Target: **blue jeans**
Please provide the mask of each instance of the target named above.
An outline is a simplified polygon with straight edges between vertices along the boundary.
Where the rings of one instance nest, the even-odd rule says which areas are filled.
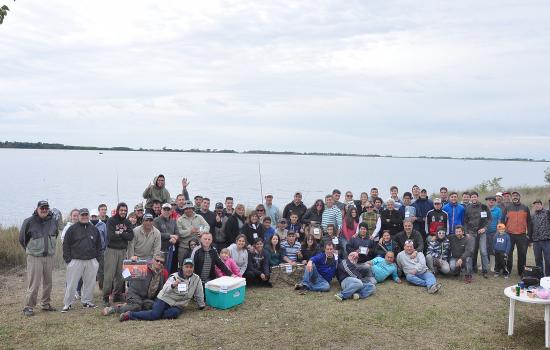
[[[429,288],[436,284],[436,279],[434,275],[429,271],[426,271],[425,273],[413,275],[411,274],[406,274],[406,280],[410,283],[415,285]]]
[[[307,272],[307,267],[304,272],[303,280],[303,284],[308,290],[315,291],[326,292],[330,290],[330,285],[318,272],[314,264],[311,272]]]
[[[475,238],[475,243],[474,252],[472,260],[472,265],[474,272],[477,272],[477,264],[478,250],[481,256],[482,272],[487,274],[489,262],[487,246],[487,238],[486,234],[471,234],[472,237]]]
[[[537,241],[533,242],[533,248],[535,259],[535,264],[543,270],[544,276],[550,276],[550,240],[544,240],[542,241]],[[543,265],[543,259],[544,261],[544,268]]]
[[[129,320],[146,320],[151,321],[161,319],[174,319],[178,317],[182,312],[178,307],[171,307],[161,299],[156,298],[153,305],[152,309],[147,311],[131,312],[129,314]]]
[[[367,298],[369,296],[374,293],[375,289],[375,285],[367,282],[363,282],[359,279],[352,277],[346,277],[341,283],[342,292],[338,294],[344,299],[349,299],[354,293],[358,293],[361,299]]]

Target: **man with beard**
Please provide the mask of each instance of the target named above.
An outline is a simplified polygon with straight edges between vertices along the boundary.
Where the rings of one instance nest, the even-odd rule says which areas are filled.
[[[512,194],[512,203],[506,206],[503,216],[506,227],[506,231],[510,237],[511,246],[507,264],[508,270],[511,274],[513,265],[513,254],[514,246],[517,247],[517,267],[518,275],[522,276],[526,262],[526,258],[530,235],[531,237],[531,217],[529,208],[520,202],[520,194],[515,191]]]

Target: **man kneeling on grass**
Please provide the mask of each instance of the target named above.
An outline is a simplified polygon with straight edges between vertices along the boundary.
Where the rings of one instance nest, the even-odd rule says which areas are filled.
[[[337,277],[342,289],[340,293],[336,294],[335,298],[339,301],[352,298],[357,300],[366,298],[375,292],[375,285],[365,280],[365,277],[362,272],[358,269],[357,264],[359,254],[356,252],[351,252],[346,259],[342,259],[338,264],[337,271]]]
[[[422,252],[415,251],[414,246],[414,242],[411,240],[406,240],[404,246],[404,250],[399,253],[397,257],[397,262],[399,266],[405,274],[407,281],[414,285],[426,287],[429,294],[436,293],[441,288],[441,284],[437,282],[435,277],[429,270],[426,264],[425,258]]]
[[[148,265],[147,274],[144,279],[136,279],[130,280],[127,295],[127,303],[118,305],[114,307],[105,307],[101,313],[105,316],[116,313],[124,313],[128,311],[134,311],[151,310],[154,304],[154,300],[162,289],[168,277],[168,273],[164,266],[165,259],[163,253],[156,254]]]
[[[175,319],[183,312],[183,308],[187,305],[192,298],[194,298],[200,310],[205,308],[203,287],[199,276],[193,272],[194,264],[193,259],[185,259],[182,266],[179,271],[171,275],[165,284],[155,300],[151,310],[134,312],[130,311],[121,314],[120,321],[135,320],[144,320]]]
[[[307,290],[323,292],[326,292],[330,290],[330,282],[336,274],[337,264],[337,258],[334,253],[334,244],[330,241],[325,243],[324,252],[316,255],[310,259],[306,266],[303,278],[303,283],[295,286],[295,290],[302,290],[301,294]]]

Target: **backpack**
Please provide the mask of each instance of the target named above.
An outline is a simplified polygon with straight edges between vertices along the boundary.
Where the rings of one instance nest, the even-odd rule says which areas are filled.
[[[533,286],[537,286],[540,284],[540,280],[543,276],[542,270],[540,267],[536,266],[525,266],[523,274],[522,283],[523,281],[526,287]]]

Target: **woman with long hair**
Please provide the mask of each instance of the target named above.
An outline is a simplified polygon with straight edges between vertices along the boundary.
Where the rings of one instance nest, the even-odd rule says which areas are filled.
[[[246,222],[245,211],[245,206],[242,204],[237,204],[234,209],[234,214],[230,215],[226,223],[225,228],[225,233],[227,242],[235,242],[236,238],[240,233]]]
[[[241,233],[245,235],[247,239],[249,250],[258,238],[262,238],[263,240],[264,234],[264,228],[262,224],[260,224],[259,217],[258,213],[255,211],[251,211],[248,216],[245,224],[242,228]]]

